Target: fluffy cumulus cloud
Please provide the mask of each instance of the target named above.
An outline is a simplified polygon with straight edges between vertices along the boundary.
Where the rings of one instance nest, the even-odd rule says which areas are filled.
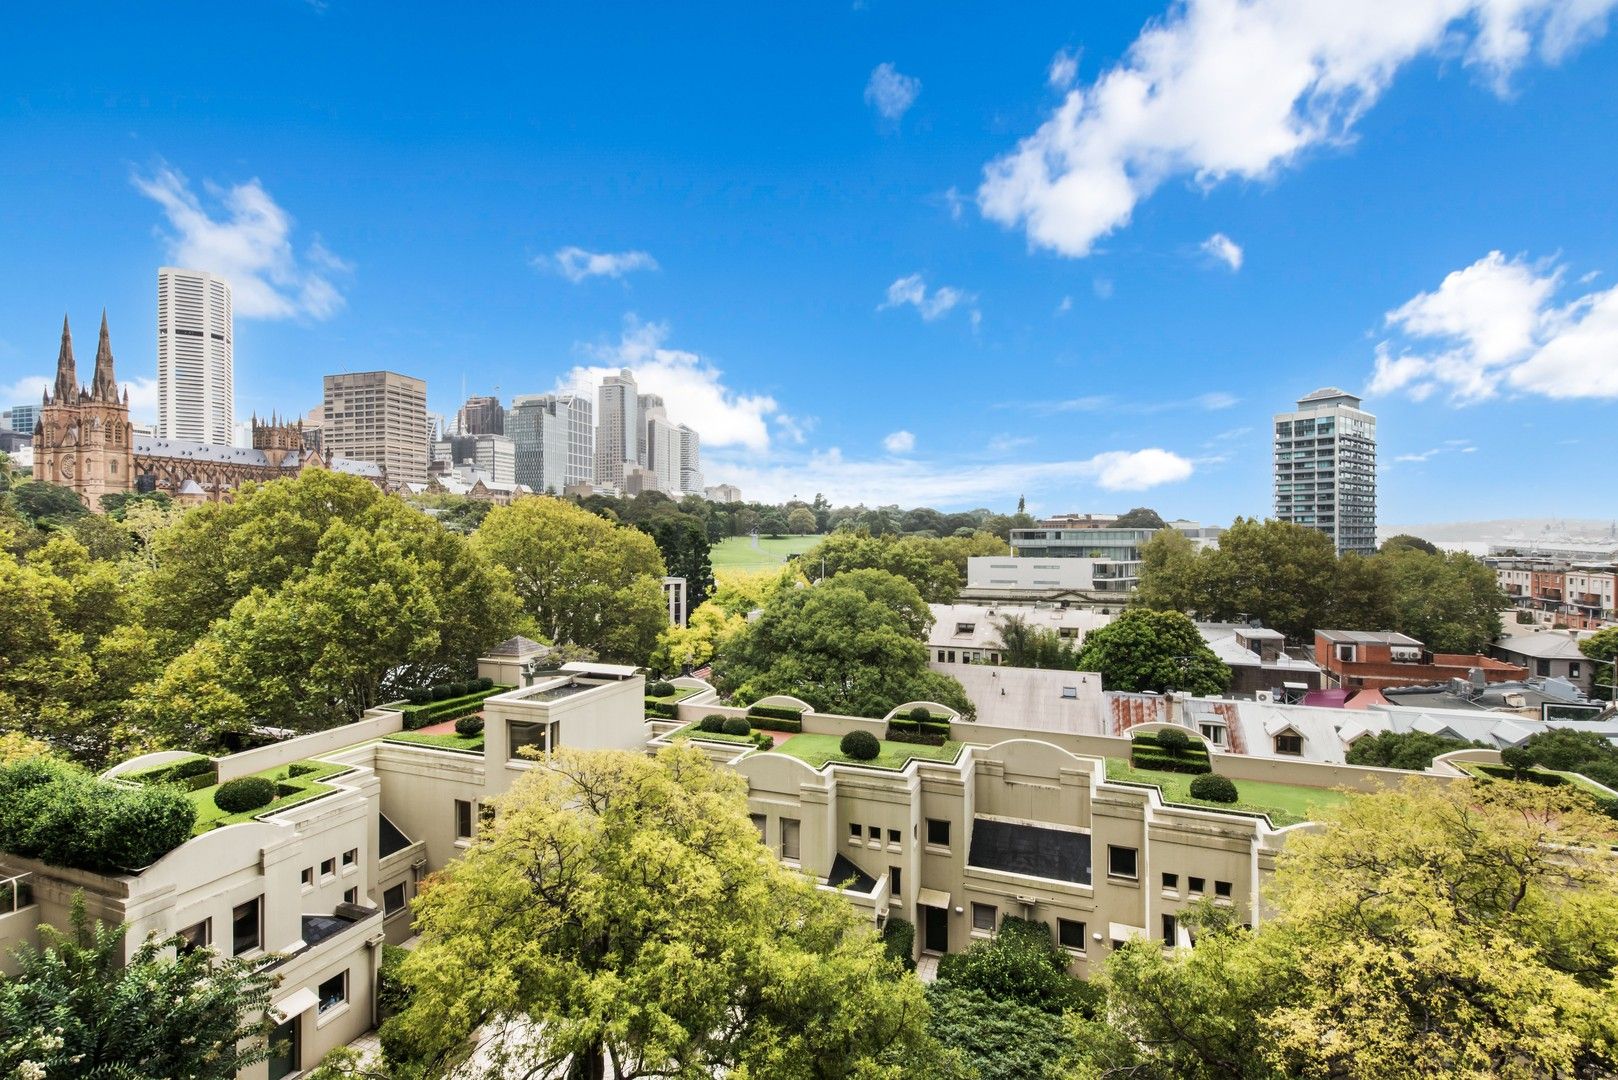
[[[218,273],[232,285],[234,314],[246,318],[279,319],[302,317],[324,320],[333,317],[345,304],[338,284],[352,268],[315,238],[298,254],[292,242],[294,220],[255,179],[226,188],[206,182],[202,187],[212,206],[206,205],[181,173],[165,165],[149,176],[136,173],[131,180],[137,189],[160,206],[169,226],[161,232],[171,264]]]
[[[891,433],[884,438],[883,447],[888,453],[896,455],[908,454],[915,449],[915,436],[907,430],[900,430]]]
[[[634,271],[658,269],[658,264],[649,253],[636,250],[617,252],[591,252],[578,246],[567,246],[550,255],[534,259],[535,266],[556,270],[571,282],[578,283],[592,277],[606,277],[616,279]]]
[[[888,288],[884,302],[877,307],[879,311],[908,305],[915,307],[925,321],[933,321],[945,315],[959,305],[965,303],[971,305],[975,300],[975,295],[951,286],[941,286],[929,291],[922,274],[916,273],[895,280]]]
[[[665,347],[670,331],[666,323],[641,321],[631,314],[625,318],[620,338],[614,343],[587,347],[586,351],[598,363],[576,367],[558,384],[563,390],[598,385],[603,377],[630,368],[641,392],[662,396],[671,422],[688,424],[700,433],[705,453],[709,448],[739,447],[756,453],[770,449],[770,420],[801,433],[804,424],[780,413],[776,401],[770,396],[738,392],[725,383],[723,372],[694,352]]]
[[[1511,74],[1534,54],[1551,63],[1603,29],[1614,0],[1357,0],[1351,3],[1301,3],[1296,0],[1183,0],[1145,28],[1122,59],[1090,84],[1074,87],[1046,121],[1011,152],[987,164],[978,195],[980,210],[993,221],[1024,228],[1031,244],[1074,257],[1087,255],[1099,239],[1128,224],[1135,206],[1171,178],[1183,176],[1206,188],[1230,177],[1269,178],[1317,144],[1346,141],[1404,64],[1423,54],[1458,48],[1467,64],[1503,93]]]
[[[1244,256],[1243,248],[1226,235],[1217,231],[1200,245],[1200,250],[1205,254],[1223,264],[1234,272],[1241,268]]]
[[[1385,322],[1394,335],[1377,346],[1369,394],[1403,393],[1419,401],[1442,392],[1454,404],[1472,404],[1511,390],[1554,398],[1618,398],[1618,287],[1563,297],[1565,269],[1551,262],[1533,262],[1494,251],[1466,268],[1449,273],[1435,290],[1419,294],[1386,315]]]
[[[920,79],[900,73],[892,62],[884,62],[873,69],[864,92],[864,100],[885,120],[897,122],[914,103],[921,90]]]
[[[1075,50],[1063,49],[1056,53],[1047,72],[1047,82],[1055,90],[1066,90],[1072,86],[1077,76],[1078,66],[1078,56]]]

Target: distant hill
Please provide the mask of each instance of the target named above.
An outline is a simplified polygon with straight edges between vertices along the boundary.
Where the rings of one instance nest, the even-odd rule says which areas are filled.
[[[1536,540],[1542,542],[1596,543],[1618,539],[1618,526],[1611,520],[1556,518],[1509,518],[1492,520],[1414,524],[1385,524],[1378,527],[1379,541],[1400,533],[1418,536],[1436,543],[1501,543],[1509,541]]]

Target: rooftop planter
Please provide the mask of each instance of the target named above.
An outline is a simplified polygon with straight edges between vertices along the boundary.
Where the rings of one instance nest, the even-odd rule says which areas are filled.
[[[138,872],[181,845],[191,836],[196,817],[193,797],[165,784],[139,786],[100,779],[69,763],[41,757],[22,760],[0,767],[0,836],[5,850],[52,865],[105,874]]]

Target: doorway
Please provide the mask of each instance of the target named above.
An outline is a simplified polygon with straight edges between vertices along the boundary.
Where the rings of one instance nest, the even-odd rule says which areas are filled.
[[[948,925],[948,909],[925,905],[922,909],[923,938],[922,949],[927,952],[946,953],[949,948]]]

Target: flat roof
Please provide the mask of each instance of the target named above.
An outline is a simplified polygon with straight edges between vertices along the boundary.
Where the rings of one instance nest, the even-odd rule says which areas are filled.
[[[1394,632],[1378,632],[1317,629],[1316,634],[1328,641],[1335,643],[1378,644],[1403,645],[1422,647],[1422,642],[1405,634]]]
[[[974,819],[967,866],[1089,885],[1091,881],[1091,839],[1090,834],[980,817]]]

